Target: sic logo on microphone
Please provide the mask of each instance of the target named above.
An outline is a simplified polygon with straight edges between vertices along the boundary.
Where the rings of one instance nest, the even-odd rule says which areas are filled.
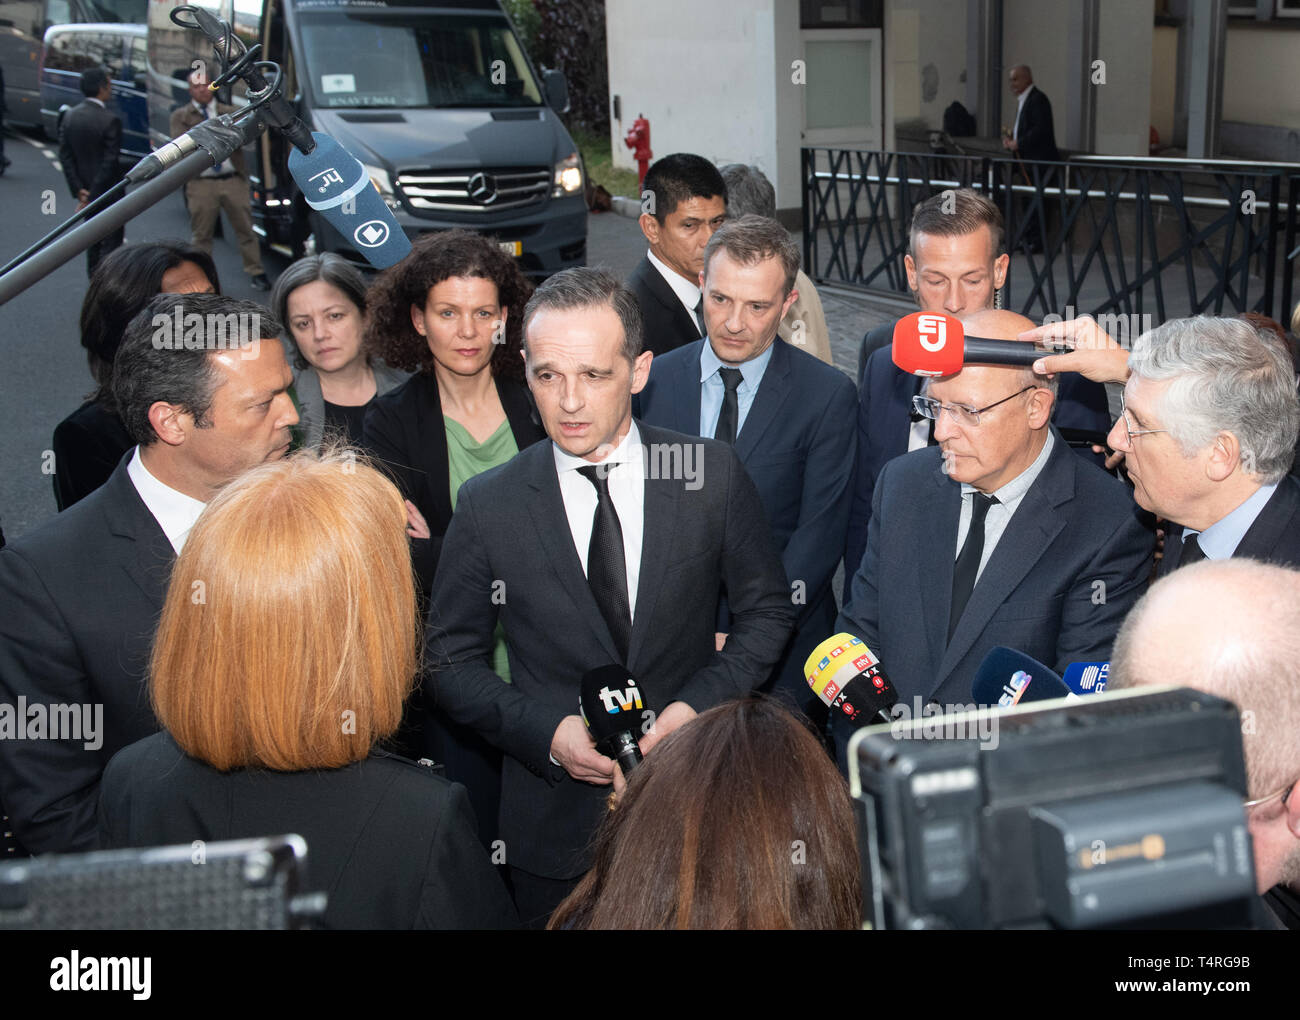
[[[629,677],[627,682],[629,686],[622,690],[612,689],[605,685],[597,694],[608,714],[617,714],[622,711],[642,710],[643,704],[639,689],[633,679]]]
[[[920,344],[927,351],[933,353],[942,350],[946,343],[947,325],[944,316],[933,314],[922,314],[917,317],[917,324]]]

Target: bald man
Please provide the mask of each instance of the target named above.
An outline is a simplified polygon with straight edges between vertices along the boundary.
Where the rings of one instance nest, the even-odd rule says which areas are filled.
[[[1240,709],[1250,804],[1246,812],[1254,850],[1257,889],[1280,926],[1300,931],[1300,724],[1300,571],[1245,559],[1224,559],[1187,565],[1154,585],[1125,621],[1116,641],[1108,689],[1160,684],[1182,684],[1233,702]]]
[[[917,411],[935,420],[935,445],[887,462],[876,486],[865,554],[836,627],[860,637],[875,651],[903,700],[958,705],[972,704],[971,683],[984,654],[997,645],[1015,647],[1061,672],[1070,662],[1106,660],[1123,617],[1142,592],[1149,572],[1154,541],[1123,484],[1072,452],[1049,424],[1055,385],[1027,368],[978,365],[931,381],[914,400]],[[1033,324],[1010,311],[986,310],[962,318],[967,334],[1011,341]]]

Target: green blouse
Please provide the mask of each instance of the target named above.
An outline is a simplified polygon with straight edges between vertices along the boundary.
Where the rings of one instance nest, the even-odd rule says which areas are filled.
[[[508,420],[503,421],[500,427],[483,443],[479,444],[461,424],[444,415],[448,460],[451,503],[454,512],[460,487],[467,480],[489,469],[508,462],[518,453],[518,448]],[[503,629],[499,622],[494,637],[492,664],[495,672],[506,682],[511,681]]]

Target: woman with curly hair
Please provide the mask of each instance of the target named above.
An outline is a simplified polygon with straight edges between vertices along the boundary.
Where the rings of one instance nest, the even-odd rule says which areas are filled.
[[[363,444],[388,470],[405,497],[413,559],[423,599],[427,597],[460,486],[471,477],[510,460],[519,450],[546,437],[524,379],[521,351],[522,312],[533,289],[512,258],[489,239],[469,231],[455,230],[423,236],[404,260],[377,276],[370,290],[364,345],[371,356],[415,375],[399,387],[374,399],[364,417]],[[445,763],[448,777],[468,787],[486,843],[493,839],[500,783],[500,754],[473,731],[431,714],[425,718],[423,738],[404,732],[404,742]],[[498,674],[509,680],[504,640],[498,631],[493,664]]]

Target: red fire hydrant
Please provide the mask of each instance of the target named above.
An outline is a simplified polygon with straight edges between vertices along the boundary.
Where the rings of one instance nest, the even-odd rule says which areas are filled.
[[[634,157],[638,163],[639,181],[638,188],[643,187],[646,173],[653,156],[650,146],[650,128],[648,120],[640,113],[625,136],[625,145],[634,151]]]

